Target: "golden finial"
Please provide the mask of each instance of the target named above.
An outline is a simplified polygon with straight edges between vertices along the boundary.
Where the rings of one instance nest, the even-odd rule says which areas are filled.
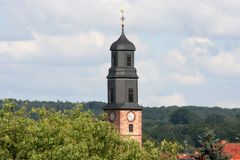
[[[122,28],[124,28],[125,23],[124,10],[123,8],[120,10],[122,14],[121,21]]]

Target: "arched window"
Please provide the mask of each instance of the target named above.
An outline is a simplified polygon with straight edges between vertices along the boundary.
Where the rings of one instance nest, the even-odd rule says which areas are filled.
[[[133,124],[129,124],[129,132],[133,132]]]

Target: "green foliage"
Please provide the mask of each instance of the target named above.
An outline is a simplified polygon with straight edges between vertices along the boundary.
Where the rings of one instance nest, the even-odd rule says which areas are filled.
[[[235,115],[236,118],[239,119],[240,119],[240,114]]]
[[[57,112],[51,109],[41,108],[33,108],[30,113],[26,112],[26,107],[21,107],[21,109],[16,110],[14,101],[4,100],[3,107],[0,111],[0,159],[37,159],[48,160],[60,159],[65,160],[90,159],[94,160],[101,159],[142,159],[144,152],[137,142],[120,138],[118,134],[115,130],[112,125],[104,121],[98,119],[90,112],[81,112],[83,106],[79,105],[72,110],[67,110],[63,112]],[[38,120],[29,119],[31,113],[38,117]]]
[[[156,160],[176,160],[177,156],[179,153],[183,148],[179,143],[175,142],[168,141],[164,140],[157,146],[155,143],[148,140],[143,144],[146,154],[148,156],[143,159]]]
[[[210,114],[208,114],[205,121],[207,123],[213,123],[214,124],[219,123],[223,123],[225,119],[225,116],[214,113]]]
[[[239,122],[240,109],[224,109],[217,107],[207,108],[209,107],[202,107],[192,106],[182,107],[173,106],[169,107],[149,108],[144,108],[143,115],[143,132],[146,139],[151,139],[157,142],[166,139],[172,141],[177,141],[183,144],[187,140],[190,148],[192,146],[197,147],[201,144],[198,143],[197,136],[201,134],[206,130],[212,129],[220,139],[228,140],[230,142],[236,142],[236,137],[240,137],[240,120]]]
[[[148,141],[144,143],[144,147],[141,147],[136,141],[121,138],[113,126],[113,125],[103,120],[106,118],[104,115],[96,116],[90,111],[82,112],[83,108],[82,104],[78,104],[75,108],[58,112],[53,109],[41,107],[35,108],[34,107],[28,111],[27,103],[21,107],[17,105],[15,100],[5,99],[2,104],[2,108],[0,112],[0,159],[17,160],[31,159],[34,160],[76,160],[80,159],[95,160],[106,160],[110,159],[123,160],[175,160],[178,153],[182,148],[180,144],[175,142],[162,141],[159,146],[152,142]]]
[[[162,153],[161,155],[161,159],[164,159],[175,160],[178,154],[183,148],[178,142],[174,142],[163,140],[160,144],[159,149],[160,147],[160,153]]]
[[[151,160],[155,160],[159,159],[160,153],[159,154],[159,149],[157,148],[155,143],[148,140],[143,144],[143,148],[144,147],[146,154],[144,155],[146,155],[145,159]]]
[[[183,142],[187,140],[190,147],[192,146],[196,147],[200,146],[196,137],[205,131],[210,129],[214,130],[216,135],[221,139],[227,140],[230,142],[236,142],[236,137],[240,137],[240,109],[225,109],[217,107],[208,107],[186,106],[181,107],[175,106],[166,107],[162,106],[163,107],[144,107],[143,114],[143,136],[144,141],[150,139],[156,142],[160,142],[165,139],[169,141],[177,141],[183,144]],[[32,107],[40,108],[44,105],[47,109],[52,108],[57,111],[72,110],[76,105],[76,103],[66,102],[56,101],[58,102],[46,101],[31,101],[13,100],[10,101],[15,101],[16,109],[18,109],[22,106],[26,106],[26,110],[30,111]],[[83,105],[82,111],[86,111],[90,110],[97,115],[101,115],[103,111],[102,109],[106,104],[102,102],[94,102],[84,102]],[[36,114],[29,115],[36,120],[37,118]],[[174,116],[178,112],[182,113],[178,116],[174,117]],[[0,108],[2,107],[3,103],[0,99]],[[179,122],[175,119],[180,119]],[[181,117],[182,114],[184,118]]]
[[[199,142],[201,146],[200,150],[199,155],[197,158],[197,159],[202,160],[202,159],[207,160],[229,160],[230,158],[230,157],[224,154],[223,151],[223,147],[224,147],[221,143],[219,139],[216,138],[214,132],[211,130],[206,132],[201,136],[199,136]]]
[[[184,108],[181,108],[177,110],[171,115],[170,119],[170,123],[171,122],[174,124],[189,124],[192,120],[192,113],[188,111],[188,110]]]

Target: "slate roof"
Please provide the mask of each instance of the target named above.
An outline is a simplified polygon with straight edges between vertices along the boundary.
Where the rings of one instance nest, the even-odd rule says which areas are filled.
[[[125,35],[124,30],[124,29],[123,27],[121,35],[118,39],[118,40],[113,43],[112,44],[110,48],[111,51],[135,51],[136,49],[133,43],[129,41]]]

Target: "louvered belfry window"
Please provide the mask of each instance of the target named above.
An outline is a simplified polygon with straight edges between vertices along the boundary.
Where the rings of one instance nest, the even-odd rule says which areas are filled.
[[[112,58],[113,64],[113,66],[116,67],[117,65],[117,57],[114,53]]]
[[[127,66],[131,66],[131,55],[127,55]]]
[[[131,104],[134,100],[134,97],[133,88],[129,88],[128,91],[128,100]]]
[[[109,91],[110,93],[109,94],[110,98],[110,102],[113,103],[114,101],[114,89],[112,88],[111,87]]]

